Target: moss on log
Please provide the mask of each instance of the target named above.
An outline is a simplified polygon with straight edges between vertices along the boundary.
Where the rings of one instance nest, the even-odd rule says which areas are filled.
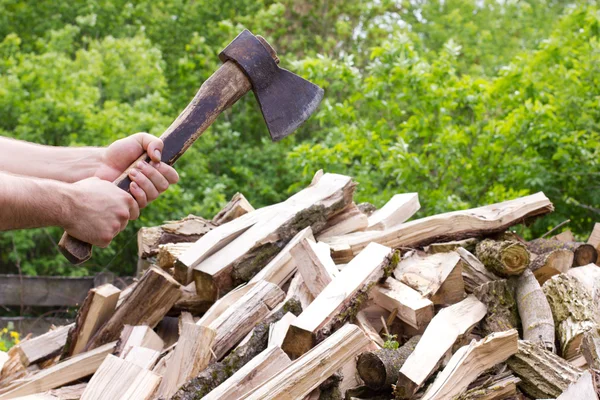
[[[509,284],[507,280],[502,279],[488,282],[476,288],[473,293],[479,300],[487,306],[487,316],[481,321],[483,331],[487,335],[496,332],[500,332],[512,329],[518,327],[518,317],[517,304],[514,295],[514,288]]]
[[[506,277],[515,275],[519,275],[529,266],[530,260],[530,256],[528,251],[524,244],[516,241],[496,241],[487,239],[477,244],[476,251],[476,256],[489,270],[502,277]]]

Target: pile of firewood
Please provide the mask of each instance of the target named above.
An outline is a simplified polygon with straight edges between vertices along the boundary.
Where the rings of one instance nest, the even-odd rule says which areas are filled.
[[[417,193],[396,195],[378,211],[369,203],[353,203],[355,184],[350,177],[318,172],[310,186],[281,203],[256,210],[239,194],[210,221],[196,216],[141,230],[138,235],[140,279],[122,291],[109,284],[92,289],[80,308],[75,322],[21,343],[0,357],[0,398],[114,400],[171,399],[479,399],[596,399],[600,384],[600,269],[597,265],[600,223],[586,243],[577,243],[569,233],[526,241],[508,229],[513,225],[527,223],[554,210],[551,202],[541,193],[478,208],[436,215],[405,222],[420,209]]]

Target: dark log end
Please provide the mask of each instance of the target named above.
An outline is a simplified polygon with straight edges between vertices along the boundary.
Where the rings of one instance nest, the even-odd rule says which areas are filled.
[[[360,355],[357,362],[357,370],[361,378],[362,378],[366,385],[375,390],[382,388],[384,386],[387,379],[387,375],[385,366],[381,359],[375,354],[369,351],[370,352],[365,352]]]

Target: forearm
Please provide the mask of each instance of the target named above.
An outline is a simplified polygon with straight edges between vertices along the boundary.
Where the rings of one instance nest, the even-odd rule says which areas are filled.
[[[93,147],[63,147],[45,146],[17,140],[0,137],[0,171],[26,176],[50,179],[66,182],[75,182],[93,176],[101,162],[105,149]]]
[[[12,175],[10,174],[0,173],[0,231],[16,229],[55,226],[65,227],[65,221],[72,203],[68,184],[51,180]]]

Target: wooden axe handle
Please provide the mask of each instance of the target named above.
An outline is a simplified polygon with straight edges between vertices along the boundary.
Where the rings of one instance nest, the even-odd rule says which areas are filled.
[[[233,61],[227,61],[207,80],[203,83],[194,98],[177,118],[163,134],[161,138],[164,142],[164,148],[162,154],[162,162],[172,165],[214,121],[221,113],[232,105],[251,89],[251,85],[244,73]],[[58,245],[62,254],[73,264],[79,264],[88,260],[92,253],[92,245],[68,235],[65,231]],[[145,153],[113,182],[120,188],[129,192],[130,180],[128,176],[129,170],[135,167],[139,160],[151,161]],[[270,49],[273,56],[275,51]]]

